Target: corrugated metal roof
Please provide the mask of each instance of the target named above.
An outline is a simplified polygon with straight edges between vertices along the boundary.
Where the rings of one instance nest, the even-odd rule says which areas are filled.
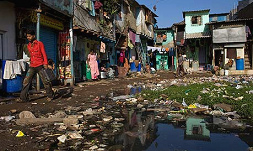
[[[221,15],[229,15],[229,13],[217,13],[215,14],[211,14],[208,16],[215,16],[218,15],[216,16]]]
[[[191,34],[187,33],[189,34],[186,33],[186,39],[190,39],[203,38],[207,38],[211,37],[211,33],[209,32],[202,32],[200,33],[189,33]]]
[[[253,20],[253,18],[249,18],[245,19],[241,19],[233,20],[226,21],[216,22],[212,22],[206,23],[206,25],[215,24],[225,23],[238,22],[246,21]]]
[[[187,11],[183,11],[183,16],[185,19],[185,13],[191,13],[195,12],[193,13],[198,12],[210,12],[210,9],[205,9],[207,10],[199,10]]]
[[[155,29],[155,31],[168,30],[172,30],[172,27],[166,27],[164,28],[159,28]]]
[[[209,13],[210,9],[206,9],[204,10],[199,10],[187,11],[183,11],[183,13],[193,12],[197,12],[208,11]]]
[[[180,21],[182,22],[175,23],[172,25],[185,25],[185,21]]]

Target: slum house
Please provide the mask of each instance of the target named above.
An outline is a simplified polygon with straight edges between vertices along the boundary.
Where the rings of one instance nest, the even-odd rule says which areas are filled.
[[[185,37],[186,49],[185,53],[187,58],[187,62],[189,62],[189,66],[193,66],[193,71],[198,71],[199,69],[203,69],[204,65],[211,64],[211,57],[210,48],[211,40],[211,36],[208,25],[205,24],[209,22],[209,13],[210,9],[207,10],[187,11],[183,12],[183,15],[185,23]]]
[[[252,33],[253,29],[253,3],[251,3],[245,7],[238,12],[237,18],[240,19],[244,19],[246,23],[246,33],[247,41],[245,47],[245,68],[252,69],[253,69],[253,37]],[[249,62],[248,64],[247,59],[248,57]]]
[[[37,39],[44,43],[48,59],[52,59],[55,64],[55,72],[57,76],[57,80],[61,78],[62,82],[73,84],[72,73],[72,56],[71,45],[72,45],[69,31],[72,28],[73,2],[72,0],[61,0],[57,1],[43,0],[22,0],[16,1],[12,0],[0,1],[0,14],[1,18],[0,29],[0,35],[1,41],[0,45],[1,51],[1,60],[4,60],[10,68],[7,68],[6,73],[13,75],[19,74],[23,73],[20,70],[13,72],[12,64],[19,69],[24,69],[22,64],[29,63],[29,54],[26,48],[27,43],[26,36],[26,32],[28,29],[32,29],[36,30],[37,35]],[[7,77],[7,79],[3,81],[3,89],[8,92],[17,92],[21,90],[23,77],[19,76],[13,76],[17,78],[11,78]],[[21,59],[18,63],[14,61],[9,62],[10,58],[12,60]],[[37,89],[40,89],[40,83],[37,79]],[[65,37],[61,37],[61,33],[67,33]],[[21,68],[17,66],[22,65]],[[16,87],[10,87],[14,85]],[[15,84],[12,84],[13,81]],[[64,70],[60,69],[64,68]]]
[[[174,36],[175,52],[175,58],[176,60],[174,62],[176,69],[177,67],[177,58],[178,53],[181,53],[186,52],[185,49],[185,38],[184,40],[185,34],[185,23],[186,22],[182,21],[178,23],[174,23],[173,25],[174,31]],[[189,64],[188,65],[189,67]]]
[[[229,21],[217,22],[212,23],[208,23],[212,31],[213,41],[212,47],[213,49],[212,55],[213,53],[212,65],[214,66],[218,66],[228,71],[225,73],[228,74],[236,73],[235,70],[244,70],[245,68],[245,59],[246,59],[248,63],[248,57],[245,57],[245,45],[247,41],[246,36],[246,22],[242,20],[233,20]]]
[[[170,69],[173,70],[176,68],[175,65],[176,60],[175,58],[176,54],[174,50],[174,31],[171,26],[168,28],[161,28],[155,29],[155,47],[149,47],[148,45],[148,51],[151,51],[151,56],[152,64],[153,64],[157,65],[155,67],[156,70],[166,70]]]
[[[116,35],[117,41],[116,43],[117,55],[119,59],[120,54],[124,53],[124,56],[129,60],[126,60],[130,62],[131,69],[131,73],[137,71],[137,66],[139,66],[139,62],[146,62],[141,64],[147,65],[146,64],[147,58],[147,42],[149,42],[151,46],[153,45],[153,41],[154,23],[156,22],[154,13],[151,12],[148,8],[143,5],[139,5],[136,1],[129,1],[125,0],[121,5],[121,10],[116,16]]]
[[[154,46],[154,28],[156,24],[156,20],[155,17],[159,17],[144,5],[142,5],[136,9],[137,17],[136,26],[137,24],[136,39],[137,51],[139,55],[139,60],[142,64],[144,66],[150,62],[150,56],[148,56],[147,47],[148,46]]]
[[[115,42],[113,20],[113,15],[108,12],[105,7],[105,1],[80,0],[75,0],[74,3],[74,20],[73,18],[74,24],[74,53],[75,77],[77,81],[85,79],[91,79],[90,73],[87,69],[88,66],[86,61],[89,54],[91,50],[94,50],[98,57],[98,65],[101,72],[101,67],[108,67],[111,65],[115,65],[116,63],[115,48],[114,50]]]
[[[137,29],[136,20],[137,22],[136,8],[140,6],[136,1],[133,1],[129,0],[128,3],[129,3],[128,8],[128,12],[126,17],[128,18],[126,18],[128,29],[128,40],[129,56],[129,61],[130,59],[134,60],[138,60],[138,55],[136,54],[138,54],[136,50],[136,33]]]
[[[134,49],[135,51],[136,22],[135,14],[135,9],[139,4],[135,1],[130,1],[126,0],[121,2],[120,4],[120,8],[119,12],[115,15],[115,24],[116,44],[117,60],[118,70],[119,76],[122,77],[126,76],[126,75],[129,70],[129,62],[131,55],[132,51],[134,55],[135,54]]]

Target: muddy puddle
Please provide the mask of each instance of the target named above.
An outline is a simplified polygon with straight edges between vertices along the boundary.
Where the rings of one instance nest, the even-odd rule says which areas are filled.
[[[128,112],[128,121],[124,125],[121,134],[117,135],[114,140],[110,145],[116,145],[113,150],[121,149],[127,151],[172,151],[228,151],[247,151],[253,144],[253,133],[251,126],[247,126],[243,122],[244,127],[237,128],[232,126],[225,128],[223,128],[227,126],[224,124],[216,123],[217,119],[222,120],[222,117],[187,117],[179,119],[169,120],[165,118],[161,118],[152,113],[142,112],[136,112],[132,110]]]

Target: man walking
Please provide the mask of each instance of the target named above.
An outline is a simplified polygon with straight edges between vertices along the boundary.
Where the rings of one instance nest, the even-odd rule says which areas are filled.
[[[44,46],[42,42],[36,40],[35,35],[35,31],[31,30],[30,29],[27,33],[27,38],[29,42],[27,46],[28,50],[30,54],[30,66],[27,74],[23,82],[23,87],[20,96],[19,102],[27,102],[29,101],[28,92],[33,79],[37,73],[38,73],[43,83],[46,90],[47,96],[47,100],[50,101],[54,98],[54,91],[53,93],[51,82],[46,79],[42,72],[43,68],[47,69],[48,67],[48,62],[47,57]]]
[[[177,78],[179,74],[180,76],[180,72],[182,72],[182,76],[184,76],[185,73],[184,70],[183,66],[184,58],[181,53],[179,53],[178,64],[177,72],[176,76]]]

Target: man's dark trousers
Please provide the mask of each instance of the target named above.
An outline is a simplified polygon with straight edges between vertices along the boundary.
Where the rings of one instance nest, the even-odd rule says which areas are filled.
[[[28,92],[33,79],[37,73],[38,73],[43,83],[46,90],[46,91],[48,98],[53,98],[53,93],[54,93],[52,89],[52,86],[50,81],[46,80],[45,75],[44,77],[42,73],[43,65],[36,67],[30,67],[28,73],[25,78],[23,82],[23,87],[20,95],[20,99],[23,101],[29,101],[28,96]]]

